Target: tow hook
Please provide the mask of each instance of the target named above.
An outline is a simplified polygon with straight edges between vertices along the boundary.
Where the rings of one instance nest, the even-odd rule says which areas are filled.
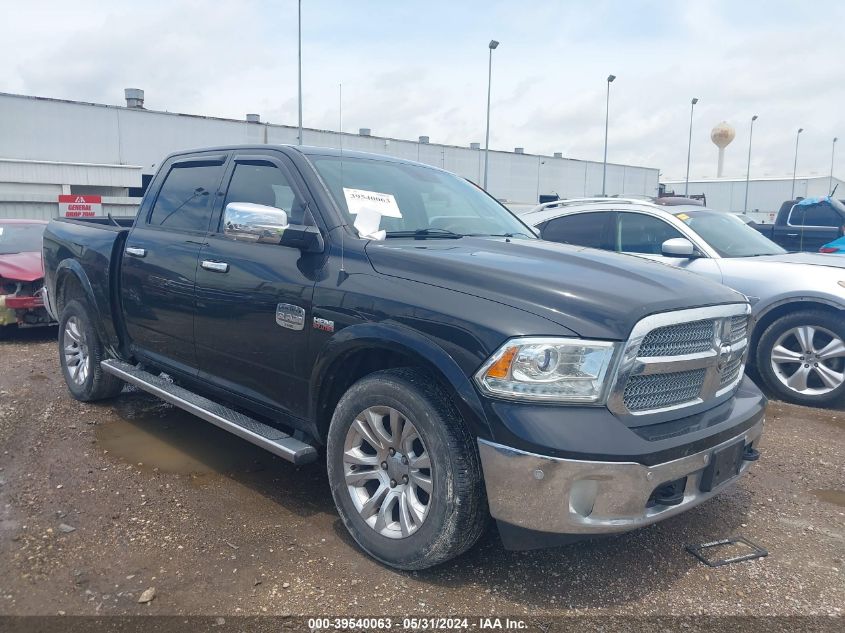
[[[760,457],[760,452],[754,448],[751,444],[746,446],[743,456],[743,460],[752,462],[757,461]]]

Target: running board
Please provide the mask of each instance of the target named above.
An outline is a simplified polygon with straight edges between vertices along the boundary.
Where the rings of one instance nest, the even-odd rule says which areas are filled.
[[[315,448],[271,426],[262,423],[236,411],[174,384],[160,377],[122,361],[110,359],[101,362],[101,366],[104,371],[155,396],[271,452],[297,465],[309,463],[316,460],[317,452]]]

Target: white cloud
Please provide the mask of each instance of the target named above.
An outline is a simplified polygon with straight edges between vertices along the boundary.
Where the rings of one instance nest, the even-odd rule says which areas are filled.
[[[557,151],[576,158],[601,159],[603,146],[606,75],[611,72],[619,76],[611,88],[609,161],[658,166],[667,177],[682,177],[685,170],[690,97],[697,96],[691,170],[693,176],[715,176],[716,150],[709,140],[709,129],[723,119],[735,126],[738,135],[726,154],[726,175],[744,176],[749,118],[756,113],[752,174],[791,174],[795,130],[803,126],[799,163],[800,173],[828,173],[832,136],[845,136],[845,86],[841,64],[841,32],[845,8],[839,2],[800,3],[658,2],[525,3],[359,2],[303,1],[305,126],[335,129],[338,123],[338,84],[343,82],[345,130],[371,126],[376,134],[410,138],[426,133],[433,141],[464,145],[484,139],[488,42],[492,36],[503,43],[494,54],[492,147],[542,153]],[[145,3],[82,1],[14,4],[3,9],[8,18],[0,58],[0,91],[121,104],[123,87],[145,88],[148,108],[240,118],[247,112],[259,112],[266,121],[296,124],[296,2],[292,0],[217,3],[191,0]]]

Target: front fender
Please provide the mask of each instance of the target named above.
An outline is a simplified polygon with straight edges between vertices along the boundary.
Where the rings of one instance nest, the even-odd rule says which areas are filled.
[[[322,348],[315,362],[310,379],[311,401],[310,405],[312,419],[316,419],[320,399],[329,389],[330,380],[325,379],[335,371],[342,371],[343,360],[358,351],[378,349],[401,353],[414,359],[441,377],[451,392],[457,406],[474,435],[482,437],[492,437],[480,398],[471,380],[455,359],[434,341],[414,330],[393,322],[378,322],[353,325],[340,330]]]
[[[752,315],[756,323],[760,322],[771,312],[776,309],[791,303],[813,303],[822,304],[840,310],[845,310],[845,298],[830,294],[824,293],[804,293],[792,295],[780,295],[772,297],[767,297],[765,301],[758,301],[752,304]]]

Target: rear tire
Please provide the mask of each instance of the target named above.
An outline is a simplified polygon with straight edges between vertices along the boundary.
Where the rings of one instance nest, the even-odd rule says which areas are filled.
[[[114,376],[103,371],[100,363],[107,357],[103,346],[93,326],[90,309],[84,301],[72,300],[67,304],[62,312],[59,324],[58,340],[60,363],[64,379],[71,394],[77,400],[86,402],[100,400],[113,397],[120,393],[124,383]]]
[[[342,397],[334,412],[327,438],[328,474],[333,496],[341,519],[354,540],[369,554],[386,565],[405,570],[424,569],[444,562],[468,550],[483,533],[488,514],[480,463],[475,442],[447,394],[428,373],[411,367],[376,372],[358,381]]]
[[[781,317],[771,324],[761,336],[756,351],[756,368],[767,387],[783,400],[797,404],[809,406],[833,406],[845,400],[845,320],[842,316],[819,310],[804,310]]]

